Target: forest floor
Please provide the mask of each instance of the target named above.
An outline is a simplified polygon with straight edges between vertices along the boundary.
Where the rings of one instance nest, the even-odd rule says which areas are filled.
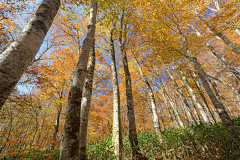
[[[237,147],[236,144],[222,123],[218,123],[206,126],[202,122],[201,124],[184,128],[178,129],[177,128],[164,130],[162,132],[162,137],[163,141],[161,144],[158,140],[158,136],[154,133],[142,133],[138,135],[139,144],[141,149],[142,154],[149,159],[216,159],[224,159],[228,160],[231,159],[235,160],[240,159],[240,152]],[[107,159],[111,160],[114,159],[112,140],[109,136],[105,141],[99,142],[98,143],[94,142],[89,143],[87,147],[88,159]],[[29,150],[29,152],[25,152],[24,154],[6,157],[1,157],[0,160],[18,159],[25,160],[29,159],[30,160],[54,160],[58,159],[60,153],[58,149],[48,150],[43,151],[39,150]],[[130,159],[131,155],[128,141],[128,137],[123,138],[124,152],[124,159]],[[235,126],[240,129],[240,117],[233,119]]]

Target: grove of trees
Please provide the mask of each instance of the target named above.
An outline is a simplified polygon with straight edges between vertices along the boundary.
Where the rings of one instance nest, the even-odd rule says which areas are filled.
[[[0,133],[0,158],[12,156],[16,158],[22,154],[34,153],[38,150],[51,157],[50,151],[58,150],[57,159],[64,160],[92,159],[91,145],[96,146],[110,138],[110,146],[102,151],[111,153],[115,159],[157,159],[153,150],[145,152],[150,149],[142,144],[141,135],[155,133],[155,142],[149,137],[145,143],[161,145],[154,149],[166,150],[158,158],[175,158],[179,156],[197,158],[211,158],[222,159],[227,153],[240,156],[240,128],[235,122],[240,113],[240,10],[240,2],[235,0],[148,0],[77,0],[42,0],[38,1],[26,0],[3,0],[0,4]],[[219,141],[236,149],[222,148],[220,143],[208,141],[207,137],[217,138],[217,128],[219,124],[224,130],[219,131],[220,136]],[[168,135],[175,135],[183,139],[182,146],[175,146],[179,141],[170,141]],[[204,138],[197,141],[190,139],[201,133]],[[186,150],[182,151],[184,143],[189,141],[189,145],[194,145],[193,150],[186,144]],[[102,159],[113,159],[107,156],[100,155]],[[181,136],[180,131],[188,134]],[[214,131],[207,127],[215,127]],[[211,149],[213,142],[216,147]],[[195,133],[188,129],[192,127]]]

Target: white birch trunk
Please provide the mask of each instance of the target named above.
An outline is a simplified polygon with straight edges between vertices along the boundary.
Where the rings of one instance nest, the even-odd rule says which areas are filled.
[[[93,79],[95,66],[95,41],[94,41],[91,48],[90,53],[89,61],[88,64],[87,71],[84,88],[83,95],[81,103],[80,122],[80,131],[79,140],[80,138],[79,145],[79,159],[82,160],[86,160],[87,158],[87,152],[86,148],[87,144],[87,131],[89,112],[91,104],[92,92]]]
[[[34,58],[38,51],[56,15],[60,5],[60,0],[44,0],[39,7],[32,19],[28,23],[18,38],[0,55],[0,110],[8,97],[23,74]]]
[[[196,106],[198,109],[202,118],[205,123],[209,123],[209,119],[200,102],[198,98],[197,97],[197,96],[190,85],[186,77],[182,71],[179,71],[180,74],[184,82],[184,83],[186,86],[190,94],[193,99],[194,103],[195,101]]]
[[[203,106],[208,117],[211,123],[215,123],[216,122],[213,115],[212,116],[212,112],[211,112],[207,101],[204,95],[199,82],[198,81],[197,79],[196,81],[194,77],[196,77],[195,73],[193,71],[193,76],[189,70],[189,72],[193,80],[194,81],[200,95],[203,101]]]
[[[189,92],[186,87],[185,85],[184,87],[185,91],[187,95],[187,97],[188,97],[193,109],[194,116],[194,120],[195,119],[197,123],[201,123],[199,122],[201,121],[197,111],[196,108],[196,107],[193,101],[191,96],[190,96]],[[182,86],[183,85],[185,84],[183,83],[181,79]]]
[[[79,159],[79,140],[80,118],[81,103],[83,87],[85,81],[87,66],[89,55],[90,49],[92,45],[94,39],[95,33],[96,15],[97,13],[97,4],[96,0],[92,0],[92,4],[90,10],[90,19],[89,21],[87,35],[83,42],[83,43],[77,66],[73,80],[73,82],[69,92],[68,100],[68,104],[65,113],[65,122],[62,133],[62,137],[60,149],[60,160],[74,160]]]
[[[152,88],[149,83],[144,73],[143,72],[141,67],[139,63],[135,57],[134,58],[136,63],[138,67],[143,80],[147,87],[151,102],[152,108],[152,118],[154,125],[155,131],[159,138],[160,142],[162,142],[162,139],[160,125],[159,118],[158,116],[156,103]]]
[[[240,31],[237,27],[235,30],[235,31],[240,37]]]
[[[111,60],[112,80],[113,90],[113,137],[112,137],[114,145],[114,153],[117,159],[122,159],[123,144],[122,139],[121,119],[120,114],[121,113],[120,106],[120,97],[118,81],[118,77],[116,65],[115,54],[115,50],[113,36],[113,30],[111,30],[110,35],[110,44],[111,50],[110,54]]]

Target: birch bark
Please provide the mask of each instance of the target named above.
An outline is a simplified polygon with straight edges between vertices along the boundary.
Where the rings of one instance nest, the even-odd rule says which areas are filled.
[[[90,19],[89,21],[87,35],[83,42],[83,43],[77,66],[73,80],[73,82],[69,92],[68,100],[68,104],[65,113],[65,122],[62,133],[62,137],[60,149],[60,160],[75,160],[79,159],[78,152],[79,154],[79,140],[80,118],[80,111],[83,87],[85,80],[88,60],[90,49],[92,45],[94,39],[95,33],[95,28],[97,9],[97,4],[96,0],[92,0],[92,4],[90,10]]]
[[[18,38],[0,55],[0,110],[8,97],[27,68],[30,64],[30,63],[34,58],[38,51],[56,15],[60,5],[60,0],[44,0],[39,7],[32,19],[28,23]]]
[[[209,119],[200,102],[198,98],[197,97],[197,96],[190,85],[185,75],[182,71],[179,71],[180,74],[184,82],[184,83],[186,86],[190,94],[193,99],[194,103],[195,102],[197,109],[198,107],[198,111],[199,111],[202,118],[205,123],[209,123]]]
[[[155,131],[159,138],[160,142],[162,142],[162,139],[160,125],[159,118],[158,116],[156,103],[152,88],[149,83],[139,63],[135,57],[134,58],[136,63],[138,67],[143,80],[147,87],[148,92],[150,97],[152,108],[152,112],[153,116],[152,118],[154,125]]]
[[[190,75],[192,78],[196,86],[201,97],[203,101],[203,106],[208,117],[210,121],[210,122],[215,123],[216,123],[216,120],[214,118],[214,116],[213,116],[211,111],[210,110],[209,106],[205,97],[202,90],[199,82],[197,81],[199,80],[195,80],[194,76],[196,77],[195,73],[194,72],[192,76],[192,74],[189,70]]]
[[[87,132],[88,122],[89,112],[91,104],[92,90],[93,80],[95,65],[95,40],[92,44],[89,57],[89,61],[88,64],[86,77],[84,87],[83,95],[81,103],[80,121],[79,142],[79,159],[82,160],[86,160],[87,158],[87,152],[86,148],[87,144]]]
[[[189,92],[185,86],[184,88],[186,92],[188,98],[189,96],[189,100],[192,106],[195,119],[197,122],[198,123],[200,123],[200,118],[196,109],[196,107],[193,101],[191,96],[190,96]],[[185,84],[181,81],[183,85]]]
[[[111,30],[110,35],[110,44],[111,50],[110,54],[111,60],[112,80],[113,90],[113,137],[112,137],[114,145],[114,153],[118,160],[122,159],[123,143],[122,138],[121,119],[120,112],[121,114],[120,105],[120,97],[118,81],[118,77],[116,65],[115,54],[115,50],[113,36],[113,30]]]

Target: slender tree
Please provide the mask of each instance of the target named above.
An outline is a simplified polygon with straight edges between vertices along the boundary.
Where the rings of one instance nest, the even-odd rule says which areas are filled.
[[[60,93],[60,98],[59,96],[60,100],[60,103],[58,107],[57,116],[56,121],[56,125],[54,125],[54,132],[52,137],[52,141],[53,139],[55,141],[57,137],[57,133],[59,132],[60,119],[62,108],[62,103],[63,89]],[[55,145],[55,144],[54,142],[51,146],[51,149],[54,149]]]
[[[115,50],[113,36],[113,30],[114,32],[113,28],[110,32],[110,50],[111,64],[112,76],[113,94],[113,134],[114,152],[115,156],[119,159],[122,159],[123,144],[122,139],[121,118],[120,115],[121,112],[120,107],[120,97],[118,81],[118,77],[116,63],[115,54]]]
[[[200,95],[202,99],[203,103],[202,103],[206,113],[209,119],[212,123],[214,123],[217,121],[213,118],[215,117],[213,116],[211,111],[210,110],[208,103],[204,95],[199,82],[198,83],[198,79],[194,78],[193,76],[197,77],[196,76],[194,72],[192,76],[191,70],[190,72],[189,70],[190,75],[194,82],[198,90],[198,92]]]
[[[91,48],[89,58],[86,77],[84,87],[83,95],[81,103],[80,121],[80,125],[79,146],[79,159],[82,160],[86,160],[87,158],[87,148],[86,150],[87,142],[87,132],[89,112],[91,104],[92,90],[93,80],[95,65],[95,41],[94,41]]]
[[[152,112],[153,116],[152,118],[154,125],[155,131],[156,133],[159,137],[160,142],[162,141],[161,132],[160,124],[158,115],[157,110],[156,102],[155,99],[154,94],[152,88],[149,83],[139,63],[135,57],[134,58],[136,63],[139,69],[139,71],[145,84],[146,84],[148,92],[150,97],[152,108]]]
[[[169,68],[167,66],[166,68],[171,80],[173,81],[178,93],[180,98],[183,103],[184,108],[187,114],[187,116],[190,122],[190,124],[194,124],[195,123],[193,117],[193,115],[192,115],[190,107],[180,88],[173,77],[173,76]]]
[[[136,128],[135,117],[134,106],[132,90],[131,78],[129,70],[127,57],[125,48],[125,44],[126,38],[123,43],[123,26],[124,10],[121,17],[121,25],[119,37],[120,47],[122,55],[123,66],[125,75],[126,91],[127,105],[128,111],[127,109],[128,123],[128,127],[129,141],[132,152],[132,159],[145,159],[142,155],[140,151],[140,146],[139,148],[138,142]]]
[[[68,104],[65,113],[65,122],[64,127],[62,133],[62,137],[60,151],[60,160],[65,160],[78,159],[79,147],[79,134],[80,120],[80,116],[82,93],[86,75],[87,65],[90,49],[92,45],[94,39],[95,33],[96,15],[97,13],[97,4],[96,0],[92,0],[92,2],[90,12],[90,19],[89,21],[87,35],[83,42],[83,43],[77,66],[73,80],[72,85],[69,92],[68,100]],[[80,53],[80,47],[78,52]]]
[[[161,82],[159,84],[158,80],[157,82],[161,87],[163,91],[163,92],[166,96],[169,101],[171,107],[175,114],[177,118],[177,122],[178,122],[180,127],[184,127],[184,123],[183,122],[180,114],[175,103],[174,102],[172,98],[168,93],[166,90],[164,85],[161,79],[162,78],[157,79]]]
[[[189,83],[186,76],[185,75],[182,71],[179,71],[180,74],[184,82],[184,83],[188,89],[188,90],[196,105],[198,109],[198,111],[199,111],[202,118],[205,123],[209,123],[209,119],[200,102],[197,96]]]

